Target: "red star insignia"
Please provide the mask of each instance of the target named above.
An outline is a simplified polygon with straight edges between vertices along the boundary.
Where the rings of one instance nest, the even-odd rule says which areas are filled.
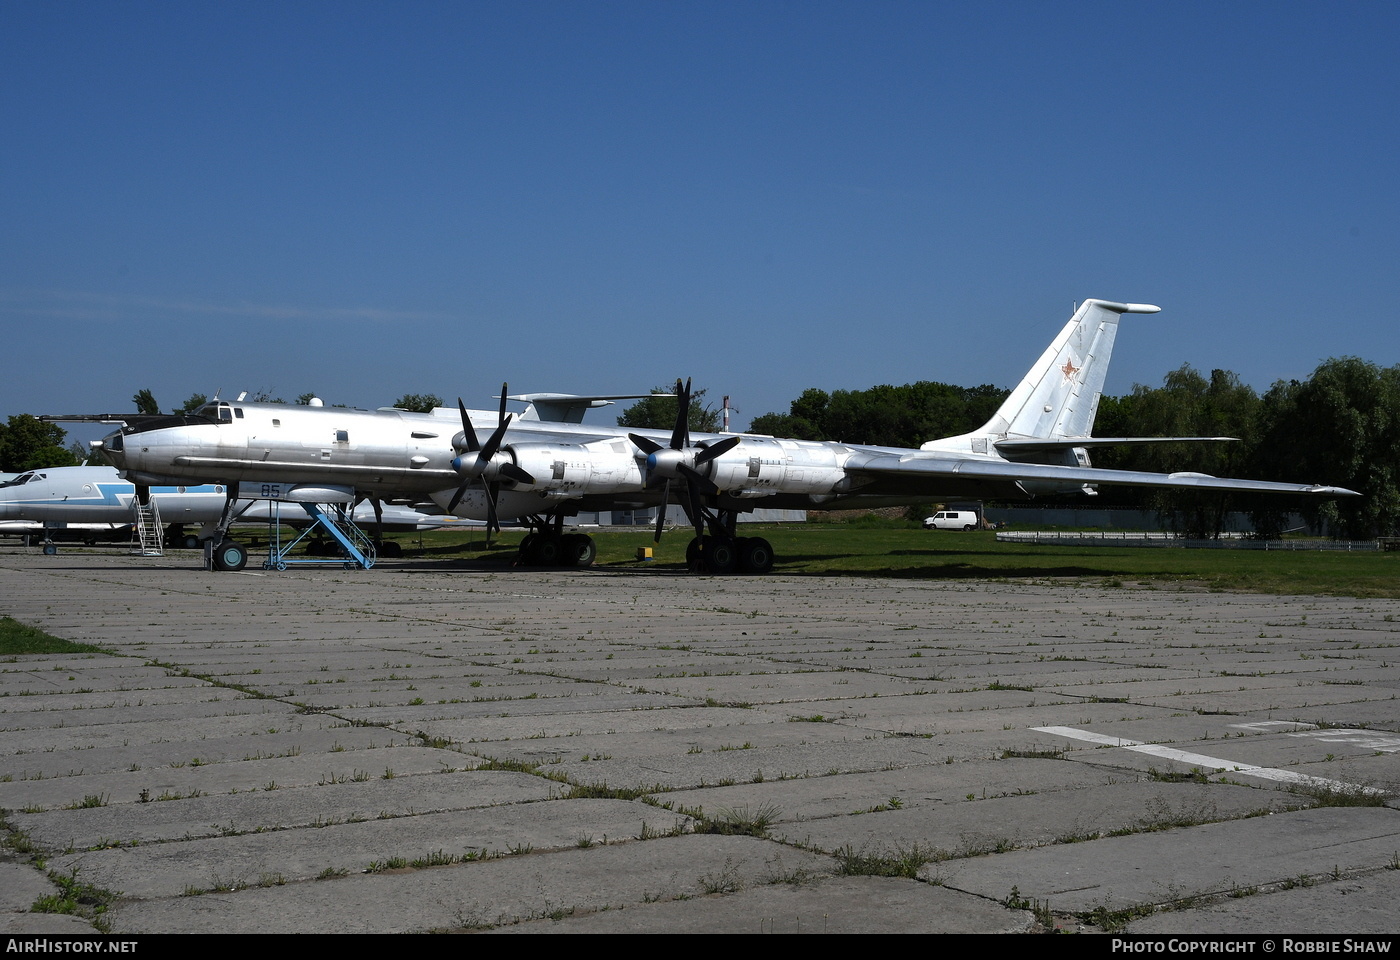
[[[1073,379],[1074,375],[1082,368],[1074,366],[1071,360],[1067,359],[1065,365],[1061,368],[1066,380]]]

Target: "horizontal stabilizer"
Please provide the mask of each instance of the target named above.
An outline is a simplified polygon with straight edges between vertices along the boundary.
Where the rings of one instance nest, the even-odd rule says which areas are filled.
[[[528,420],[571,423],[581,423],[586,410],[610,405],[619,400],[646,399],[655,396],[675,396],[671,394],[609,395],[585,396],[551,393],[533,393],[509,396],[508,399],[528,403],[527,409],[520,416],[519,420]]]
[[[1332,497],[1361,496],[1355,491],[1340,487],[1212,477],[1204,474],[1186,473],[1170,474],[985,460],[952,460],[942,457],[904,457],[891,455],[874,457],[857,465],[849,464],[847,470],[853,474],[915,482],[919,477],[933,481],[952,478],[1009,481],[1042,481],[1067,484],[1122,485],[1185,489],[1286,493]]]

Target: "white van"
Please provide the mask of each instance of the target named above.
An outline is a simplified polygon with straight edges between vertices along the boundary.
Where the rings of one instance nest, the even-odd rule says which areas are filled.
[[[931,530],[972,530],[977,528],[979,522],[977,514],[973,511],[953,511],[941,511],[923,520],[923,528]]]

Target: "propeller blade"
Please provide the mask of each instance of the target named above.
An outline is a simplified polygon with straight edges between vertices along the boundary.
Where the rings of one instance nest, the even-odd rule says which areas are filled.
[[[478,455],[483,465],[491,459],[499,447],[511,419],[511,415],[506,415],[496,429],[490,436]]]
[[[695,459],[695,463],[699,465],[710,461],[722,455],[740,443],[742,438],[735,436],[717,442],[701,450]]]
[[[462,399],[459,396],[458,403],[459,409],[463,426],[463,432],[467,445],[467,452],[475,452],[480,449],[480,445],[478,441],[477,436],[469,418]]]
[[[695,529],[697,537],[704,537],[704,522],[703,505],[700,492],[694,484],[688,484],[688,504],[687,515]]]
[[[664,525],[666,512],[669,501],[669,491],[670,481],[667,480],[663,488],[663,497],[658,511],[654,542],[659,544],[661,539]]]
[[[487,534],[489,539],[490,535],[493,530],[499,533],[500,529],[496,507],[496,484],[486,484],[485,487],[487,503]]]
[[[627,437],[645,454],[650,454],[666,448],[650,439],[630,432]]]
[[[677,466],[677,471],[686,478],[689,487],[703,491],[704,495],[713,496],[719,493],[719,487],[707,477],[686,465],[682,464]]]
[[[500,474],[508,479],[521,483],[528,484],[533,484],[536,480],[531,474],[513,463],[507,462],[500,465],[499,470]]]
[[[460,502],[466,491],[470,481],[465,481],[459,485],[454,495],[451,499],[447,508],[447,513],[452,513]]]
[[[690,400],[690,379],[686,381],[683,388],[679,377],[676,384],[676,392],[678,396],[677,418],[673,430],[670,447],[677,450],[682,449],[688,442],[688,415]]]

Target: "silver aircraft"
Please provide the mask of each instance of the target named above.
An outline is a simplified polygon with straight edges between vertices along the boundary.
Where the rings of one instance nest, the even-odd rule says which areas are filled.
[[[123,480],[115,468],[108,466],[79,466],[31,469],[0,485],[0,536],[22,536],[42,539],[45,554],[57,552],[53,542],[57,538],[91,541],[130,538],[138,492],[133,482]],[[202,540],[215,536],[229,500],[225,485],[213,483],[150,486],[144,493],[157,505],[167,547],[197,548]],[[378,514],[383,528],[395,530],[431,529],[458,518],[444,518],[404,507],[387,506]],[[289,520],[271,508],[271,500],[238,500],[233,515],[241,523],[268,523],[274,516],[285,525],[296,525],[306,521],[292,512]],[[351,514],[356,523],[371,523],[377,519],[369,504],[361,504]]]
[[[1091,431],[1121,315],[1158,313],[1156,306],[1087,299],[988,423],[970,434],[930,441],[915,449],[731,434],[691,434],[686,425],[690,385],[681,386],[677,423],[671,432],[584,425],[580,413],[605,399],[534,395],[518,420],[507,414],[504,384],[498,411],[439,408],[425,414],[384,408],[376,411],[212,401],[192,416],[129,422],[94,445],[136,485],[225,482],[230,498],[288,484],[338,485],[364,497],[390,499],[430,498],[450,513],[498,524],[502,518],[519,520],[533,528],[521,546],[521,562],[538,565],[588,564],[597,552],[589,536],[563,533],[563,519],[582,510],[644,508],[678,501],[696,530],[687,552],[693,570],[767,572],[775,559],[766,539],[736,536],[737,515],[761,507],[784,509],[874,507],[944,499],[1003,500],[1066,492],[1094,493],[1098,484],[1336,496],[1357,495],[1339,487],[1093,468],[1087,450],[1096,445],[1228,438],[1094,438]],[[241,566],[237,544],[221,541],[211,563],[218,569]]]

